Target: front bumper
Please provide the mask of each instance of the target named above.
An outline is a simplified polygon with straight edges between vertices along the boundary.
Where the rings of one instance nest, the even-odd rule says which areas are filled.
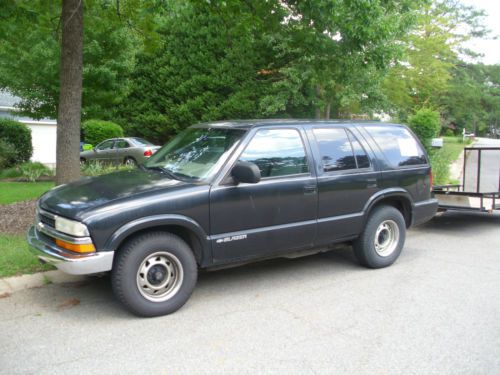
[[[52,264],[65,273],[77,275],[90,274],[109,271],[112,269],[114,251],[98,252],[90,254],[77,254],[58,247],[41,239],[36,229],[33,225],[29,230],[27,236],[27,240],[30,246],[30,250],[42,261],[46,263]]]

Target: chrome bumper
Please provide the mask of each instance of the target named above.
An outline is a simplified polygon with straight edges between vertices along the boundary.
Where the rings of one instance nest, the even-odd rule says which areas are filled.
[[[110,271],[112,267],[114,251],[98,252],[90,254],[76,254],[65,250],[46,242],[39,238],[38,233],[33,225],[29,230],[27,236],[27,240],[30,246],[30,250],[41,260],[47,263],[52,264],[65,273],[77,275],[88,274]]]

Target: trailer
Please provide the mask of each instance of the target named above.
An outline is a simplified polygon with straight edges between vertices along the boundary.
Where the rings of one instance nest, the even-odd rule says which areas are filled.
[[[433,192],[439,203],[439,210],[442,211],[452,210],[486,212],[491,213],[495,210],[500,210],[500,147],[466,147],[464,150],[464,158],[462,174],[462,184],[438,185],[433,186]]]

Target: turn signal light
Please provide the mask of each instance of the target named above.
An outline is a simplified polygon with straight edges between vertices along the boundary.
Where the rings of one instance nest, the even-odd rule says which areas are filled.
[[[144,151],[144,155],[145,157],[149,157],[153,155],[153,154],[152,150],[148,149],[149,150]]]
[[[58,239],[56,239],[56,245],[60,247],[74,252],[83,253],[88,253],[95,252],[96,250],[93,244],[74,244]]]

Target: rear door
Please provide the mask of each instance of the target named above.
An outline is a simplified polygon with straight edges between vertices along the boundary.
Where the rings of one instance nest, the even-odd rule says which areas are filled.
[[[236,157],[232,159],[232,164],[238,160],[253,162],[260,168],[262,178],[260,182],[255,184],[236,184],[227,178],[212,187],[210,197],[210,205],[211,239],[214,259],[215,263],[263,257],[286,251],[302,249],[312,246],[316,230],[317,200],[317,185],[309,153],[310,149],[304,140],[305,134],[299,127],[281,128],[257,128],[249,136],[250,140],[240,146]]]
[[[355,130],[342,127],[325,126],[309,129],[308,134],[317,163],[319,200],[318,209],[318,230],[316,245],[324,245],[336,240],[347,239],[356,235],[362,231],[363,219],[363,210],[371,196],[379,190],[379,174],[375,169],[371,160],[369,145],[362,143],[363,138]]]

